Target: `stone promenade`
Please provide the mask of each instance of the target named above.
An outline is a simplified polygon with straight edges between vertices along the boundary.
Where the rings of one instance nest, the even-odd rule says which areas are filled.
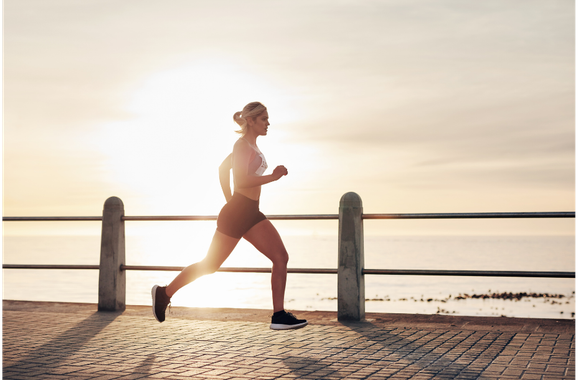
[[[333,312],[295,312],[299,316],[309,320],[311,324],[299,330],[275,331],[269,330],[270,312],[262,310],[173,308],[164,323],[157,323],[148,307],[129,306],[124,313],[96,312],[96,305],[86,304],[3,301],[3,379],[130,379],[153,378],[178,379],[278,379],[291,378],[316,379],[575,379],[575,321],[387,314],[368,314],[366,322],[340,323]]]

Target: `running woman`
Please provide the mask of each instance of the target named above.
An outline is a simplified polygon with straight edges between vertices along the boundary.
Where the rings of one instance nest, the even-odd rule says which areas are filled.
[[[257,137],[267,135],[269,125],[267,108],[259,102],[253,102],[246,105],[241,112],[236,112],[233,117],[235,122],[242,128],[237,132],[242,135],[235,144],[232,152],[219,167],[219,179],[227,202],[220,212],[217,221],[217,228],[207,254],[203,260],[187,267],[166,287],[155,285],[152,289],[153,314],[159,322],[165,321],[165,312],[173,295],[181,288],[204,275],[214,273],[229,256],[242,237],[272,261],[272,274],[271,278],[273,305],[273,313],[270,328],[278,330],[299,328],[307,325],[307,321],[299,319],[284,310],[284,297],[287,273],[288,254],[279,234],[273,225],[259,209],[261,186],[278,180],[289,173],[284,166],[277,166],[270,175],[263,175],[268,166],[264,156],[257,146]],[[234,191],[231,195],[230,182],[230,170],[233,171]]]

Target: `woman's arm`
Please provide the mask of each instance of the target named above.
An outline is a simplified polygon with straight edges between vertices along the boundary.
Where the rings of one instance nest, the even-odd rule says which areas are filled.
[[[282,177],[288,174],[287,170],[284,166],[280,165],[275,168],[272,174],[263,176],[252,176],[246,175],[244,179],[241,182],[237,180],[235,182],[239,188],[246,188],[255,187],[270,183],[276,181]]]
[[[222,190],[227,202],[232,198],[230,183],[230,172],[232,168],[232,153],[226,157],[223,161],[219,167],[219,177],[220,183]]]
[[[248,173],[249,162],[254,151],[245,140],[240,140],[235,144],[233,153],[235,157],[233,165],[233,170],[235,186],[241,188],[248,188],[260,186],[277,180],[283,176],[288,174],[287,169],[283,166],[277,166],[274,170],[272,174],[264,176],[253,176]]]

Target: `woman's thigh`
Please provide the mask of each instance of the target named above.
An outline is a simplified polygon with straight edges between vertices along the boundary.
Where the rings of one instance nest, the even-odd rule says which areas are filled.
[[[280,236],[278,232],[271,222],[267,219],[266,219],[253,226],[243,237],[253,245],[257,249],[272,261],[275,263],[287,262],[288,258],[287,252]]]
[[[216,230],[213,239],[203,263],[207,264],[210,268],[215,270],[219,268],[222,264],[229,256],[236,246],[240,239],[228,236]]]

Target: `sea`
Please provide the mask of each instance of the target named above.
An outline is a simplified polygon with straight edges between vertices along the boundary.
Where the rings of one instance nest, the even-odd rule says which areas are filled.
[[[575,319],[575,279],[374,275],[365,275],[366,312],[435,314],[473,316]],[[441,269],[466,270],[566,271],[575,271],[575,236],[431,235],[379,235],[365,234],[365,269]],[[198,222],[190,223],[164,222],[151,224],[146,228],[136,225],[126,230],[126,263],[130,265],[184,266],[203,259],[212,237],[215,222]],[[94,270],[35,270],[3,269],[3,300],[18,300],[98,303],[98,272]],[[217,272],[199,279],[180,290],[172,299],[172,306],[272,309],[270,274]],[[99,264],[100,234],[74,235],[52,233],[35,235],[4,235],[3,240],[3,264]],[[289,268],[337,268],[337,233],[321,233],[302,230],[284,230],[279,230],[290,255]],[[332,274],[288,274],[285,302],[287,310],[337,310],[337,276]],[[151,305],[151,286],[168,284],[179,273],[172,271],[127,271],[126,303],[130,305]],[[246,241],[241,241],[223,267],[270,267],[270,262]]]

